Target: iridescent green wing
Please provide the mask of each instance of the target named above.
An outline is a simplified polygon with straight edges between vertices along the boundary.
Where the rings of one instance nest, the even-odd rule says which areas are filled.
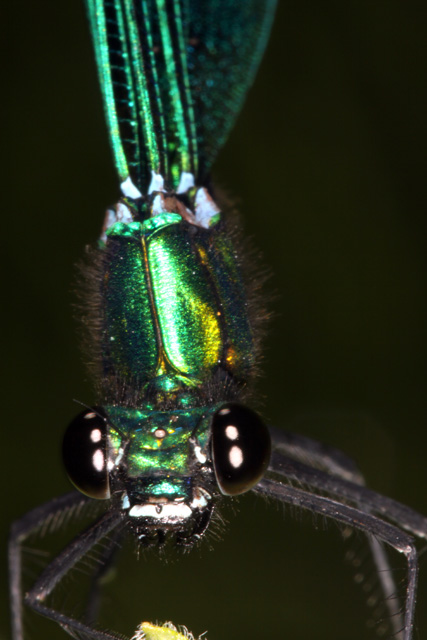
[[[188,63],[190,70],[190,82],[197,126],[197,137],[199,148],[199,179],[202,184],[219,150],[224,143],[242,106],[247,92],[252,84],[268,40],[276,6],[276,0],[190,0],[185,4],[191,16],[188,32]]]
[[[126,194],[132,197],[147,193],[157,176],[164,178],[167,188],[184,190],[190,174],[194,176],[197,185],[202,185],[209,169],[229,131],[252,81],[266,44],[277,0],[133,0],[86,0],[109,131],[117,170]]]

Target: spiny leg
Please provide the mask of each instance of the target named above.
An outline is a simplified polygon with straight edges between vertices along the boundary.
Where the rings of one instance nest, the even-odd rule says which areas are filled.
[[[395,521],[398,526],[421,538],[427,539],[427,518],[421,516],[406,506],[370,490],[358,483],[350,482],[344,477],[336,472],[326,473],[319,469],[321,460],[315,459],[317,469],[282,455],[276,450],[272,456],[269,471],[289,481],[307,485],[319,491],[325,491],[341,500],[352,502],[366,513],[376,512],[388,519]],[[399,607],[396,597],[396,589],[387,557],[379,542],[369,537],[369,543],[377,569],[377,573],[385,599],[385,603],[390,615],[390,620],[396,635],[401,627]],[[310,451],[315,448],[318,454],[325,446],[310,440],[309,447]],[[337,454],[348,463],[348,459],[335,450],[327,448],[328,454],[327,459]],[[294,436],[299,442],[298,458],[302,458],[304,454],[300,452],[301,436]],[[324,469],[330,466],[324,463]],[[291,455],[292,450],[288,448]]]
[[[354,461],[339,450],[301,435],[270,427],[273,451],[277,454],[272,460],[270,467],[271,471],[283,471],[282,467],[286,465],[286,476],[303,483],[307,483],[320,489],[331,491],[334,481],[322,474],[313,474],[313,468],[320,471],[360,486],[365,486],[364,478]],[[396,597],[397,590],[388,559],[381,542],[369,535],[367,539],[370,548],[376,569],[376,573],[383,595],[385,605],[388,611],[394,633],[397,637],[402,626],[400,608]],[[424,528],[427,532],[427,519],[423,519],[417,514],[418,531],[414,531],[418,536],[424,522]],[[410,512],[410,520],[414,513],[405,506],[402,515],[404,519]],[[365,502],[364,509],[367,513],[371,511]],[[280,454],[286,455],[286,462],[281,458]],[[359,505],[353,494],[352,499]],[[365,496],[369,501],[370,495]],[[297,464],[302,463],[303,467]]]
[[[277,452],[273,452],[268,470],[269,474],[274,474],[288,481],[312,487],[317,490],[326,492],[344,501],[353,502],[365,512],[377,513],[394,522],[401,528],[418,537],[427,539],[427,518],[419,514],[408,507],[390,498],[377,493],[363,486],[353,483],[286,457]]]
[[[98,618],[100,606],[100,589],[103,582],[111,569],[115,556],[119,548],[119,540],[122,535],[122,530],[114,531],[106,546],[98,559],[98,566],[96,572],[93,577],[86,609],[85,618],[88,624],[93,624]]]
[[[54,520],[87,503],[88,498],[77,492],[73,492],[52,500],[32,510],[12,525],[10,533],[8,553],[10,578],[10,593],[12,628],[12,634],[13,640],[23,640],[23,613],[22,574],[22,543],[34,532],[43,527],[48,527]]]
[[[41,614],[55,621],[71,634],[101,640],[117,640],[119,636],[106,632],[97,630],[79,621],[48,606],[44,602],[60,581],[77,563],[91,549],[122,522],[123,518],[121,511],[112,511],[106,513],[94,524],[74,539],[45,569],[25,597],[26,604]]]
[[[286,456],[313,467],[327,472],[357,484],[364,485],[365,483],[364,477],[353,460],[341,451],[335,448],[307,437],[294,433],[281,430],[270,426],[269,429],[271,435],[273,451],[280,452]]]
[[[34,610],[55,621],[72,635],[94,638],[98,640],[117,640],[118,636],[93,629],[87,625],[59,612],[44,604],[45,599],[49,596],[59,582],[94,545],[122,522],[122,512],[107,512],[94,524],[72,541],[45,569],[34,585],[25,596],[24,602]],[[49,521],[74,508],[84,505],[88,500],[84,495],[73,493],[54,500],[32,511],[14,524],[12,528],[9,547],[9,557],[11,580],[10,584],[13,628],[13,640],[24,640],[23,628],[21,573],[22,575],[21,556],[21,547],[24,540],[31,534]]]
[[[393,525],[372,514],[336,501],[329,498],[311,493],[282,483],[278,481],[265,478],[259,482],[254,491],[268,497],[282,501],[334,520],[348,526],[358,529],[367,534],[374,536],[387,544],[392,548],[404,554],[407,561],[407,590],[404,619],[403,640],[412,640],[412,635],[414,620],[416,591],[418,570],[417,553],[412,537]]]

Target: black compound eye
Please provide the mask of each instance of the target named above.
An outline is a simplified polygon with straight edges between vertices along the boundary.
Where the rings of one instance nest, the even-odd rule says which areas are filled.
[[[212,422],[212,454],[214,471],[221,492],[226,495],[237,495],[245,492],[252,488],[262,477],[269,463],[271,451],[271,442],[269,433],[267,428],[257,413],[242,405],[230,403],[222,407],[214,414]]]
[[[78,415],[69,425],[64,435],[62,452],[65,469],[71,481],[79,491],[90,497],[98,499],[106,499],[110,497],[107,442],[107,423],[98,407],[93,410],[86,410]]]

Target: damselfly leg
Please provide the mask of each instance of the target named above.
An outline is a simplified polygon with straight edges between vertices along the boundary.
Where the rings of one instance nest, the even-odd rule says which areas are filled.
[[[362,477],[353,462],[339,451],[299,435],[272,429],[273,452],[266,476],[252,489],[255,493],[287,503],[331,520],[351,529],[357,529],[366,534],[379,575],[384,597],[395,636],[407,640],[412,637],[415,609],[418,563],[414,537],[427,539],[427,520],[407,507],[366,488]],[[99,582],[119,542],[127,516],[119,507],[106,513],[68,545],[46,568],[25,597],[25,603],[36,611],[56,621],[73,635],[101,640],[108,640],[119,636],[100,630],[96,625]],[[33,531],[47,526],[48,522],[82,506],[88,500],[74,492],[32,511],[14,526],[10,546],[11,588],[15,640],[23,640],[22,613],[21,562],[20,547]],[[87,623],[75,618],[47,605],[48,599],[58,584],[97,543],[111,533],[101,561],[95,570],[87,612]],[[393,598],[396,590],[388,560],[381,543],[404,555],[407,563],[407,588],[403,612]]]

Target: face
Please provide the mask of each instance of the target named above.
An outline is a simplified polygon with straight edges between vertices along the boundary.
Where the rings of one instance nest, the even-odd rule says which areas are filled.
[[[63,452],[65,466],[70,479],[80,491],[93,498],[115,500],[114,504],[121,509],[141,543],[148,545],[162,543],[172,535],[179,544],[189,545],[201,537],[209,524],[215,500],[220,494],[237,495],[250,489],[263,475],[270,457],[270,437],[267,429],[257,414],[243,405],[228,403],[209,408],[199,407],[184,410],[158,411],[111,406],[86,410],[71,423],[64,437]]]

